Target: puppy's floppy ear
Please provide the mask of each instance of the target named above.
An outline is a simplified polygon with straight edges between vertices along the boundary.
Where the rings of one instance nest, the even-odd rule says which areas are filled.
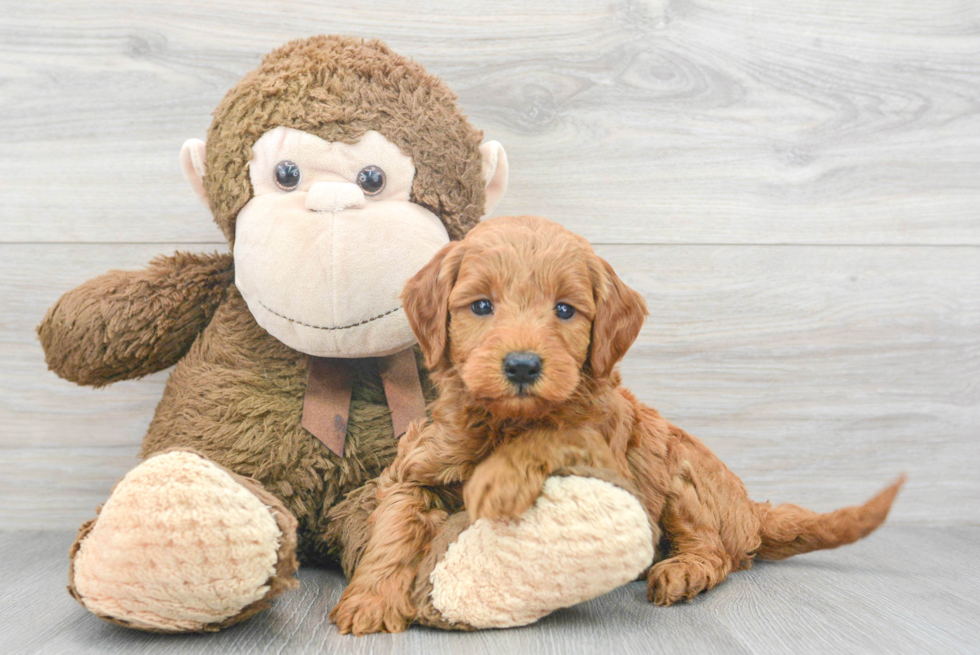
[[[636,339],[648,313],[644,299],[639,293],[625,285],[605,259],[596,257],[596,267],[593,272],[596,303],[595,317],[593,321],[590,360],[590,364],[594,375],[599,379],[608,376]]]
[[[419,343],[427,368],[434,369],[443,359],[447,346],[448,312],[449,296],[458,275],[465,248],[457,241],[446,245],[414,276],[406,284],[401,295],[402,304],[411,327]]]

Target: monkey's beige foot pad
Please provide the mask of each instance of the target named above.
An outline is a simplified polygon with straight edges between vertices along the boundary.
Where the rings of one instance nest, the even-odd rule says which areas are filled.
[[[83,527],[73,548],[69,590],[85,607],[100,617],[129,627],[158,632],[212,631],[231,625],[267,607],[269,598],[295,584],[295,520],[279,502],[253,481],[238,476],[191,452],[175,451],[151,457],[129,472],[116,486],[96,519]]]
[[[516,522],[480,520],[462,532],[433,570],[431,601],[445,620],[478,628],[502,628],[529,624],[555,610],[591,599],[633,580],[651,565],[654,555],[652,532],[645,511],[635,496],[613,484],[593,477],[549,477],[537,502]]]

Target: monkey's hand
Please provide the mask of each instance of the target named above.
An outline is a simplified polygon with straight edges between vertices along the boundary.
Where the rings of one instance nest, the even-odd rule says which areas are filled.
[[[61,377],[82,385],[103,386],[116,381],[140,377],[169,367],[181,358],[207,324],[234,279],[232,254],[190,254],[177,252],[172,256],[155,258],[146,269],[134,272],[114,271],[89,281],[64,295],[47,313],[37,329],[49,368]]]

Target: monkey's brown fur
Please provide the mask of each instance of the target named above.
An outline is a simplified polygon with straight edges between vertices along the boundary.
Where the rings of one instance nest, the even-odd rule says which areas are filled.
[[[330,616],[344,634],[403,630],[416,615],[418,599],[410,595],[416,571],[452,507],[464,502],[472,519],[516,519],[536,500],[548,475],[564,467],[585,465],[611,470],[633,483],[653,523],[655,543],[663,533],[670,545],[668,556],[648,570],[649,600],[666,606],[713,587],[733,571],[749,567],[753,558],[775,559],[850,543],[870,533],[884,521],[902,481],[897,481],[864,505],[821,515],[797,506],[752,502],[742,483],[702,442],[672,425],[622,387],[615,366],[636,338],[647,312],[642,296],[626,286],[585,240],[548,221],[532,216],[485,221],[460,242],[449,244],[407,284],[402,300],[440,393],[428,424],[416,423],[399,444],[397,458],[378,480],[370,540],[350,584]],[[538,353],[543,361],[541,376],[522,394],[506,379],[501,368],[504,354],[521,351]],[[492,299],[493,316],[476,316],[468,307],[478,299]],[[566,321],[554,316],[557,302],[572,304],[578,313]]]
[[[262,63],[227,94],[217,108],[207,138],[207,158],[204,184],[216,221],[230,242],[234,241],[235,216],[253,195],[245,162],[251,158],[251,147],[262,134],[280,125],[301,130],[333,142],[355,143],[367,130],[376,130],[412,158],[416,171],[410,199],[442,218],[451,239],[459,239],[483,216],[485,195],[480,151],[482,132],[474,128],[461,113],[454,94],[440,79],[426,72],[422,66],[393,52],[381,41],[321,36],[289,43],[266,56]]]
[[[326,539],[327,512],[348,492],[377,476],[395,455],[395,440],[380,378],[373,360],[360,360],[355,367],[345,455],[339,459],[300,425],[309,357],[286,346],[257,325],[235,286],[232,255],[177,255],[155,259],[145,271],[108,273],[64,295],[48,312],[38,329],[49,367],[63,378],[92,387],[140,377],[176,364],[142,445],[141,457],[173,449],[193,450],[236,474],[256,480],[294,515],[298,522],[298,555],[304,563],[339,561],[341,545]],[[459,238],[478,221],[483,211],[484,193],[479,146],[483,135],[462,116],[453,93],[420,65],[398,55],[379,42],[339,37],[317,37],[288,44],[268,55],[259,67],[230,91],[215,112],[208,134],[205,186],[217,224],[233,244],[236,214],[253,196],[246,165],[254,142],[266,131],[281,125],[304,130],[329,140],[353,142],[368,130],[375,129],[411,156],[416,168],[411,200],[432,210],[443,222],[451,238]],[[433,390],[422,370],[423,388],[430,399]],[[284,579],[293,575],[295,565],[277,572]],[[270,597],[284,588],[271,580]]]

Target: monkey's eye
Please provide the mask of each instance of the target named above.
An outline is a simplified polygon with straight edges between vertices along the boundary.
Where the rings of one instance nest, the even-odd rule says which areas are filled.
[[[357,183],[366,195],[371,196],[377,195],[385,188],[386,178],[384,171],[380,167],[373,165],[362,168],[357,175]]]
[[[493,311],[493,305],[491,301],[487,299],[482,299],[473,302],[470,307],[473,313],[478,316],[485,316],[491,314]]]
[[[558,318],[563,320],[567,320],[571,318],[575,315],[576,311],[574,307],[566,303],[558,303],[555,307],[555,311]]]
[[[299,184],[301,177],[301,173],[297,164],[289,160],[283,160],[276,165],[275,176],[274,176],[277,186],[286,191],[294,190]]]

